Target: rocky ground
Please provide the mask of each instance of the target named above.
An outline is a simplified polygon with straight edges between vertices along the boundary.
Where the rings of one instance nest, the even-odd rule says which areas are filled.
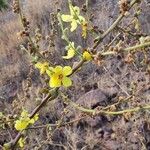
[[[139,150],[150,149],[150,111],[146,111],[138,112],[133,114],[109,116],[103,115],[92,117],[87,117],[70,125],[55,129],[52,135],[50,131],[44,128],[29,131],[27,141],[29,143],[25,149],[58,150]],[[66,91],[64,90],[71,100],[84,106],[93,109],[99,107],[107,106],[117,102],[118,97],[128,97],[133,91],[135,87],[134,96],[135,97],[119,105],[117,109],[120,110],[150,103],[150,77],[146,71],[146,67],[141,64],[143,57],[142,53],[138,53],[136,61],[134,64],[126,64],[123,57],[119,56],[107,58],[105,64],[102,66],[98,66],[94,64],[86,64],[82,70],[72,77],[74,82],[73,86]],[[0,111],[12,114],[16,114],[17,101],[22,102],[28,110],[32,110],[38,102],[38,93],[43,84],[43,79],[40,78],[38,71],[33,68],[29,65],[28,57],[23,52],[19,51],[19,45],[23,41],[16,38],[16,34],[21,28],[17,18],[11,11],[7,10],[8,11],[0,13],[0,54],[1,52],[0,61]],[[89,10],[94,16],[92,22],[102,30],[106,30],[113,22],[117,16],[118,10],[117,0],[89,0]],[[51,23],[51,18],[49,21],[49,13],[56,9],[52,4],[52,0],[37,1],[36,5],[31,5],[32,1],[28,2],[24,1],[25,6],[23,8],[27,15],[32,21],[32,26],[40,27],[44,35],[49,33],[51,29],[48,28]],[[61,101],[60,97],[53,103],[45,107],[41,112],[39,124],[55,123],[62,115],[62,110],[66,107]],[[141,24],[141,28],[143,33],[150,35],[150,1],[143,0],[142,4],[142,13],[139,19]],[[66,65],[69,62],[62,60],[59,56],[63,54],[65,45],[61,39],[58,30],[58,36],[56,39],[56,46],[50,57],[55,64],[62,64]],[[93,43],[90,36],[85,42],[80,36],[80,31],[69,37],[82,47],[91,46]],[[69,106],[69,111],[63,119],[64,121],[68,121],[82,117],[84,115],[70,107]],[[23,89],[27,81],[28,75],[31,71],[32,86],[26,95]],[[8,140],[8,132],[4,131],[1,131],[0,140],[0,144],[2,144]],[[59,5],[63,11],[67,11],[67,5],[65,1],[60,1]],[[84,1],[76,0],[73,2],[80,7],[83,5]],[[115,33],[111,33],[104,43],[110,42]],[[129,21],[126,17],[123,22],[126,24]],[[68,65],[73,64],[75,60],[71,60]],[[46,44],[42,42],[43,48],[46,48]],[[11,129],[14,137],[17,134]],[[46,141],[49,136],[53,137]],[[148,56],[150,59],[150,50]]]

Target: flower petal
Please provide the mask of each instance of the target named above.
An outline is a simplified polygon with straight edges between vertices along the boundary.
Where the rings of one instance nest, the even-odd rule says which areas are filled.
[[[35,64],[35,67],[39,69],[42,67],[42,63],[39,62]]]
[[[42,68],[41,67],[40,72],[41,75],[45,73],[46,69],[47,68]]]
[[[48,67],[49,63],[48,62],[44,62],[43,65],[46,67]]]
[[[69,45],[66,46],[65,49],[68,50],[72,48],[74,48],[75,50],[74,42],[69,42]]]
[[[82,16],[78,16],[78,17],[80,21],[81,22],[85,22],[85,18]]]
[[[33,117],[34,121],[37,121],[39,118],[39,114],[37,114]]]
[[[46,72],[48,76],[52,76],[54,68],[53,67],[49,67],[46,71]]]
[[[24,139],[21,137],[18,142],[20,147],[23,148],[25,144],[25,139]]]
[[[82,25],[82,37],[85,38],[86,38],[87,34],[87,22],[83,22]]]
[[[49,82],[49,86],[52,88],[56,87],[60,87],[61,85],[61,80],[57,77],[59,76],[53,75],[50,80]]]
[[[79,16],[80,12],[80,8],[76,6],[74,8],[71,4],[69,7],[70,8],[70,12],[71,16]]]
[[[66,87],[68,87],[72,85],[72,82],[70,78],[68,77],[64,77],[62,81],[63,85]]]
[[[52,72],[50,70],[46,70],[47,75],[50,76],[52,75]]]
[[[35,67],[39,69],[40,70],[40,74],[44,74],[46,71],[49,65],[49,63],[47,62],[41,63],[39,62],[35,64]]]
[[[56,66],[53,70],[53,72],[57,73],[61,73],[63,69],[62,66]]]
[[[29,123],[32,124],[36,123],[34,122],[36,121],[32,118],[33,119],[30,119]]]
[[[63,69],[63,75],[66,76],[70,75],[72,72],[72,68],[69,66],[65,66]]]
[[[26,121],[17,120],[15,124],[15,126],[16,130],[21,131],[25,129],[27,128],[25,127],[27,127],[29,123]]]
[[[70,42],[69,46],[75,48],[74,43],[75,42]]]
[[[63,56],[64,59],[69,59],[73,58],[75,54],[75,50],[73,49],[69,49],[67,53],[67,56]]]
[[[29,115],[28,111],[24,110],[23,110],[21,114],[22,119],[23,118],[27,118]]]
[[[18,119],[15,123],[15,129],[19,131],[20,130],[22,130],[21,121],[19,120]]]
[[[71,28],[70,31],[73,32],[77,27],[77,21],[74,19],[73,19],[71,24]]]
[[[62,20],[65,22],[71,22],[73,18],[73,16],[69,15],[61,15]]]
[[[87,51],[86,50],[83,54],[83,60],[84,58],[87,62],[88,61],[92,60],[92,55]]]

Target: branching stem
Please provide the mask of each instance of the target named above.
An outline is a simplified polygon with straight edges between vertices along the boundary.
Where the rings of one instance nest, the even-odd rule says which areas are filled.
[[[100,36],[95,39],[96,42],[95,43],[92,49],[96,49],[102,40],[116,27],[124,17],[126,15],[124,14],[120,14],[114,23]],[[128,10],[129,10],[140,0],[132,0],[131,2]]]

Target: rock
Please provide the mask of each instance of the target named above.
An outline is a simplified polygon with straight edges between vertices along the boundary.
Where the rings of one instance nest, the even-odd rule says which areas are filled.
[[[93,109],[94,109],[99,106],[105,107],[106,106],[111,102],[111,96],[114,94],[115,93],[111,93],[112,95],[108,94],[107,94],[100,89],[95,89],[97,90],[92,90],[86,93],[82,96],[76,101],[77,104],[81,104],[79,105],[82,106],[86,108]],[[85,119],[85,121],[88,125],[88,126],[96,128],[100,128],[101,127],[109,122],[106,116],[100,115],[99,116],[91,117],[90,116]],[[67,117],[70,118],[79,118],[81,116],[82,112],[77,110],[75,111],[71,111]],[[78,126],[80,128],[82,128],[83,124],[83,122],[81,121],[79,121]]]
[[[108,96],[101,90],[99,89],[95,89],[97,90],[92,90],[86,93],[78,99],[76,103],[77,103],[85,107],[94,109],[95,108],[98,106],[103,106],[107,105],[108,100]]]

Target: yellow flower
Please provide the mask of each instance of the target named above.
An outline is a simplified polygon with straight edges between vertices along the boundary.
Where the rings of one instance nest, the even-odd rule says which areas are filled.
[[[66,47],[66,51],[67,49],[68,51],[66,56],[63,56],[64,59],[70,59],[74,57],[75,53],[75,49],[74,42],[70,42],[69,46]]]
[[[25,139],[24,139],[21,137],[18,142],[19,145],[22,149],[24,147],[25,143]]]
[[[37,114],[33,117],[34,121],[34,122],[38,120],[39,118],[39,114]]]
[[[84,58],[87,62],[88,61],[92,60],[92,55],[87,51],[86,50],[83,54],[83,60]]]
[[[22,119],[23,118],[27,118],[29,115],[27,111],[25,110],[23,110],[21,114]]]
[[[53,71],[52,72],[53,68],[54,67],[48,67],[46,71],[47,75],[50,76],[52,75]]]
[[[87,22],[83,22],[82,25],[82,37],[85,38],[87,37]]]
[[[10,143],[5,143],[2,148],[4,149],[2,150],[10,150]]]
[[[44,63],[39,62],[35,64],[35,67],[39,69],[40,70],[40,74],[44,74],[48,68],[49,67],[49,63],[48,62],[44,62]]]
[[[29,123],[32,124],[34,124],[36,120],[37,121],[39,119],[39,115],[37,114],[31,119],[30,119]]]
[[[19,120],[16,120],[15,125],[16,130],[21,131],[25,129],[26,129],[29,124],[33,124],[36,123],[34,122],[38,120],[38,114],[36,114],[31,120],[28,113],[26,110],[23,110],[22,114],[21,112],[21,118],[20,116]]]
[[[70,31],[72,32],[76,29],[78,24],[81,24],[84,20],[85,22],[85,18],[80,15],[80,11],[79,7],[75,6],[76,7],[71,6],[73,5],[69,3],[70,15],[64,15],[64,13],[61,17],[64,22],[71,22],[71,27]]]
[[[15,126],[16,130],[21,131],[25,129],[26,129],[29,124],[29,120],[17,120],[15,124]]]
[[[62,85],[66,87],[68,87],[72,85],[72,82],[70,78],[68,77],[66,77],[72,73],[72,68],[69,66],[65,66],[64,68],[60,66],[55,66],[57,67],[53,68],[53,74],[49,77],[51,77],[50,80],[49,84],[51,88],[52,86],[52,88],[55,87],[60,87]]]

